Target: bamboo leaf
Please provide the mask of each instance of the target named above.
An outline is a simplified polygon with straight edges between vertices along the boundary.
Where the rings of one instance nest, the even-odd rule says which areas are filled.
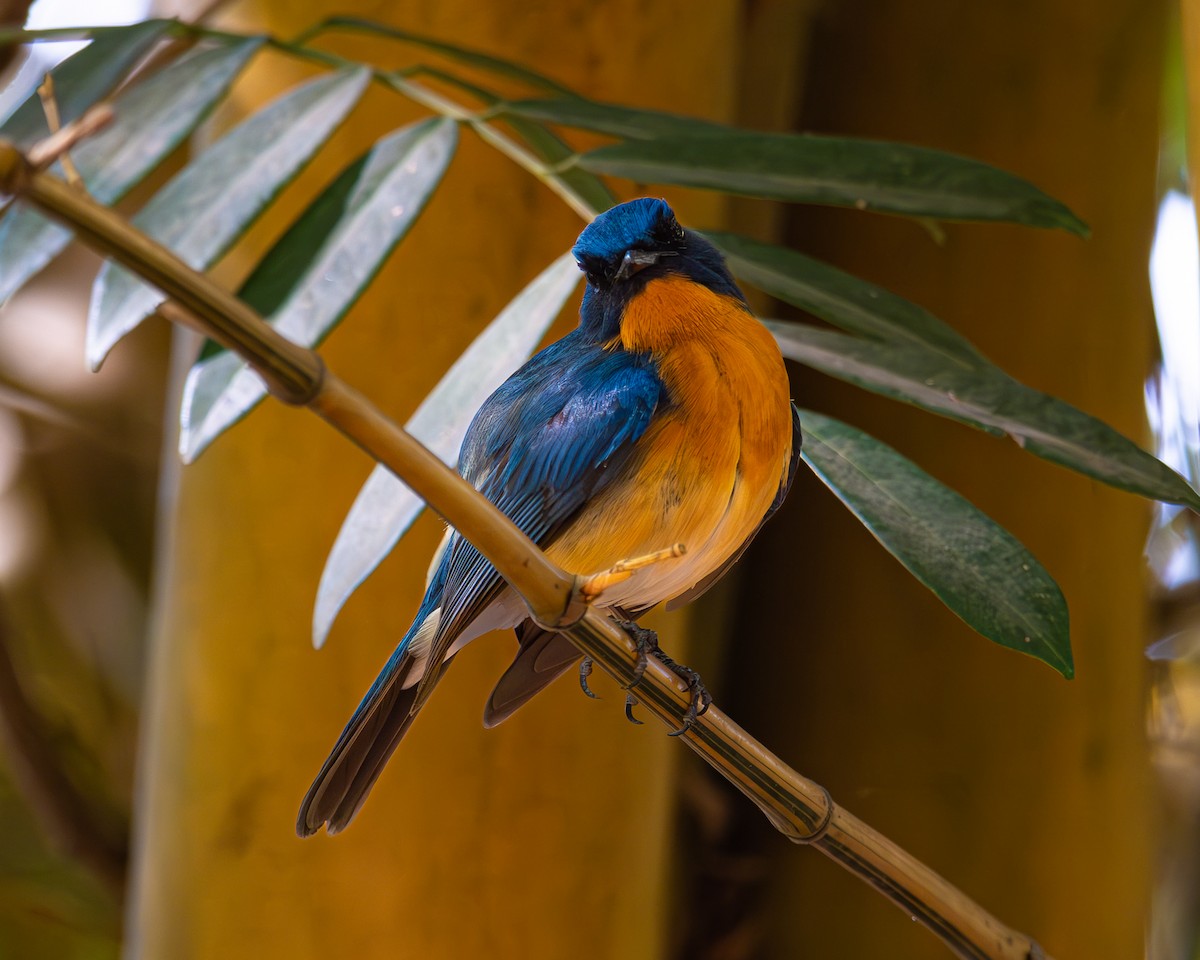
[[[479,406],[531,353],[579,282],[579,271],[570,253],[558,258],[514,298],[452,366],[406,424],[406,429],[453,467],[466,429]],[[322,573],[313,618],[313,644],[319,648],[324,644],[335,618],[346,601],[388,553],[425,507],[423,501],[383,466],[376,466],[349,511]]]
[[[146,176],[189,135],[227,93],[231,83],[262,43],[262,38],[249,38],[227,45],[194,51],[123,93],[115,102],[116,118],[109,127],[75,147],[71,155],[91,195],[101,203],[114,204]],[[72,237],[70,231],[19,204],[0,221],[0,303],[8,298],[63,250]]]
[[[1118,488],[1154,499],[1200,509],[1200,496],[1179,474],[1101,421],[1060,400],[1020,384],[991,363],[974,370],[946,362],[944,358],[923,348],[882,344],[802,325],[768,321],[784,355],[835,377],[997,434],[1008,434],[1027,451]]]
[[[1022,179],[978,161],[930,149],[894,143],[808,135],[759,133],[732,129],[720,136],[670,134],[651,140],[632,140],[604,146],[579,156],[575,162],[584,169],[646,183],[670,184],[787,201],[845,206],[913,216],[953,220],[1007,221],[1042,227],[1056,227],[1084,236],[1089,228],[1065,206]]]
[[[591,100],[576,95],[549,99],[533,99],[508,102],[501,105],[498,112],[507,117],[518,117],[583,129],[624,139],[651,140],[666,136],[724,136],[745,133],[730,126],[683,115],[635,108]]]
[[[172,25],[169,20],[152,20],[101,32],[86,46],[51,70],[60,121],[65,124],[79,118],[90,107],[111,91],[126,75],[133,66]],[[17,107],[0,126],[0,135],[24,150],[50,133],[40,97],[36,90]]]
[[[719,247],[734,275],[771,295],[852,333],[889,342],[923,344],[949,358],[957,358],[972,364],[986,361],[966,338],[923,308],[884,289],[792,250],[728,233],[706,233],[707,237]]]
[[[1074,675],[1067,606],[1058,585],[1021,543],[966,500],[883,443],[839,421],[808,411],[802,411],[803,460],[900,562],[972,628],[994,642],[1038,658],[1069,678]]]
[[[1007,434],[1032,453],[1119,488],[1154,499],[1200,508],[1200,496],[1182,477],[1111,427],[1066,403],[1019,383],[982,356],[965,338],[924,309],[881,288],[795,252],[730,234],[711,234],[737,276],[772,295],[858,336],[847,336],[801,324],[766,321],[787,357],[862,387],[1000,435]]]
[[[344,316],[421,213],[448,166],[457,144],[457,124],[447,119],[431,119],[386,136],[347,169],[311,205],[263,259],[238,294],[289,339],[309,347],[318,344]],[[260,381],[238,357],[210,343],[186,379],[181,416],[180,452],[187,463],[193,460],[219,435],[243,417],[267,395]]]
[[[306,36],[328,29],[355,30],[411,44],[443,55],[460,63],[528,84],[541,89],[556,93],[570,95],[571,91],[561,84],[520,64],[471,49],[367,19],[349,16],[335,16],[328,19],[316,29],[308,32]]]
[[[360,68],[328,74],[294,89],[246,120],[188,165],[147,203],[133,219],[135,226],[172,249],[194,269],[207,269],[240,235],[333,132],[360,97],[370,77],[370,71]],[[163,301],[163,295],[121,268],[108,263],[101,271],[94,286],[87,327],[87,357],[95,370],[116,342],[133,329]]]

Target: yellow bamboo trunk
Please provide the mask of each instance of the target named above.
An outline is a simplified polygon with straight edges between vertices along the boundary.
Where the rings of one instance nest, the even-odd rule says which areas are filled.
[[[800,398],[884,438],[1015,532],[1059,580],[1070,603],[1077,679],[1068,683],[1043,665],[978,639],[910,578],[815,481],[801,482],[771,531],[775,555],[752,566],[739,646],[740,695],[727,703],[731,712],[838,800],[937,869],[1005,921],[1035,936],[1058,957],[1120,958],[1141,954],[1147,900],[1149,787],[1143,724],[1145,617],[1141,552],[1149,515],[1146,503],[1035,459],[1015,446],[797,370]],[[1146,437],[1140,396],[1152,340],[1146,269],[1153,215],[1163,11],[1139,1],[951,4],[937,0],[844,0],[831,6],[814,39],[805,122],[810,129],[916,142],[978,157],[1017,172],[1065,201],[1092,225],[1093,239],[1005,226],[948,226],[941,245],[912,222],[844,213],[796,214],[791,233],[810,251],[929,307],[1020,379],[1093,412],[1136,439]],[[947,954],[926,932],[817,857],[786,849],[767,838],[769,913],[761,927],[766,956],[937,958]]]
[[[314,418],[270,403],[178,476],[166,503],[171,535],[166,545],[140,775],[135,887],[128,927],[130,958],[347,957],[656,957],[662,954],[677,745],[656,729],[625,724],[619,690],[598,680],[604,703],[590,702],[566,679],[497,730],[484,731],[479,720],[487,693],[514,650],[511,636],[483,639],[460,657],[349,831],[335,838],[296,839],[296,806],[342,725],[410,620],[441,527],[427,517],[348,607],[323,652],[309,647],[310,612],[322,564],[343,516],[372,465]],[[403,420],[483,325],[548,262],[571,244],[582,224],[546,189],[464,130],[458,157],[422,220],[324,353],[338,373]],[[370,16],[525,62],[592,95],[728,118],[733,104],[737,4],[661,4],[563,2],[533,12],[523,3],[446,0],[440,3],[338,4],[337,12]],[[375,89],[295,192],[309,195],[372,140],[420,113],[397,96]],[[334,11],[323,3],[257,3],[244,23],[289,35]],[[238,89],[247,108],[298,79],[298,71],[274,57]],[[337,48],[389,66],[425,57],[420,51],[356,38]],[[692,221],[721,222],[717,200],[674,196]],[[248,240],[258,250],[287,221],[278,217]],[[283,205],[294,215],[300,200],[289,194]]]

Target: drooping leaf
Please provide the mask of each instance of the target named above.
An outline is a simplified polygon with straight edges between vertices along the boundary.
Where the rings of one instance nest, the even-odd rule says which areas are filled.
[[[484,330],[444,376],[406,424],[405,428],[450,465],[455,466],[463,436],[478,407],[531,353],[578,283],[580,274],[572,256],[564,254],[532,281]],[[425,507],[422,500],[384,467],[376,466],[351,508],[326,563],[318,591],[313,620],[313,644],[321,648],[340,609],[355,590],[378,565]]]
[[[804,460],[816,474],[866,526],[885,548],[973,629],[999,644],[1039,658],[1069,679],[1074,674],[1066,603],[1057,584],[1021,543],[970,503],[885,444],[837,420],[807,410],[801,412]]]
[[[102,204],[114,204],[154,169],[204,118],[226,94],[231,83],[262,43],[262,38],[249,38],[226,45],[193,51],[118,97],[114,104],[117,116],[109,127],[75,147],[71,155],[90,194]],[[7,299],[65,248],[72,233],[21,204],[0,220],[0,303]]]
[[[264,258],[244,284],[238,295],[293,342],[315,347],[344,316],[421,213],[448,166],[457,144],[457,124],[447,119],[432,119],[402,129],[384,138],[348,168],[312,203]],[[180,453],[188,463],[224,431],[243,417],[267,395],[262,383],[237,356],[210,343],[186,379],[181,416]]]
[[[576,96],[566,96],[558,98],[514,101],[503,104],[500,112],[507,117],[515,116],[582,129],[625,139],[650,140],[666,136],[692,137],[697,136],[724,136],[744,132],[730,126],[683,115],[629,107],[592,100]]]
[[[971,363],[986,362],[966,338],[923,308],[880,287],[792,250],[729,233],[706,233],[707,237],[719,247],[734,275],[773,296],[823,319],[849,332],[890,342],[923,344],[950,357]]]
[[[786,356],[838,378],[999,435],[1009,434],[1028,451],[1117,487],[1154,499],[1200,508],[1200,497],[1181,476],[1112,428],[1068,404],[1019,383],[981,355],[966,339],[926,310],[886,290],[793,251],[729,234],[710,234],[725,255],[735,275],[778,298],[858,336],[852,337],[802,324],[767,321]]]
[[[978,161],[922,147],[894,143],[810,135],[761,133],[731,129],[722,136],[666,135],[650,140],[632,140],[604,146],[580,155],[575,162],[587,170],[642,182],[697,187],[735,194],[797,202],[836,205],[914,216],[953,220],[1007,221],[1041,227],[1056,227],[1084,236],[1089,228],[1065,206],[1020,178]]]
[[[1103,422],[1062,401],[1021,384],[988,362],[971,368],[919,345],[885,344],[798,324],[767,321],[785,356],[862,387],[997,434],[1008,434],[1027,451],[1103,482],[1146,497],[1200,509],[1200,496],[1180,475]]]
[[[242,123],[187,166],[149,201],[133,219],[134,225],[171,249],[191,266],[203,270],[212,264],[242,233],[335,130],[359,98],[371,76],[367,69],[347,69],[318,78],[290,91]],[[163,301],[162,294],[122,268],[107,263],[94,285],[87,326],[87,357],[95,370],[116,342],[133,329]]]
[[[133,66],[170,27],[172,22],[165,20],[151,20],[101,32],[86,46],[51,70],[60,122],[65,124],[77,119],[90,107],[111,91],[126,75]],[[0,125],[0,137],[11,141],[23,150],[50,133],[41,99],[35,89]]]
[[[510,78],[550,92],[570,95],[571,91],[559,83],[520,64],[471,49],[367,19],[349,16],[335,16],[327,19],[315,29],[306,33],[304,38],[327,29],[353,30],[403,42],[435,52],[465,65],[482,69],[497,75]]]
[[[1029,451],[1114,486],[1155,499],[1200,507],[1200,497],[1180,476],[1112,428],[1064,402],[1022,385],[979,354],[968,342],[923,309],[877,287],[799,255],[739,239],[729,263],[737,275],[768,292],[827,321],[865,337],[850,337],[800,324],[768,322],[786,356],[863,387],[998,434],[1008,434]],[[716,236],[723,245],[730,238]]]

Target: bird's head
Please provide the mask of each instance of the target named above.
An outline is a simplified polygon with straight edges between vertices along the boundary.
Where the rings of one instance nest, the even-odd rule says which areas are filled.
[[[616,335],[626,304],[653,279],[668,274],[681,274],[718,292],[745,300],[729,273],[720,254],[712,244],[700,235],[681,226],[669,205],[661,199],[641,198],[618,205],[599,215],[581,233],[571,252],[588,280],[581,310],[581,327],[597,339],[606,340]]]

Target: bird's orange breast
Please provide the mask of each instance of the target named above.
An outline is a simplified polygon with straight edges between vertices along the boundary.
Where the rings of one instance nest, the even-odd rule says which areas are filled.
[[[682,541],[688,554],[644,569],[603,597],[601,603],[634,607],[663,601],[681,594],[722,565],[755,530],[785,480],[793,445],[789,387],[780,351],[771,335],[742,303],[677,275],[654,279],[627,306],[618,340],[611,346],[652,355],[668,395],[621,476],[592,501],[547,552],[566,569],[587,574]]]

